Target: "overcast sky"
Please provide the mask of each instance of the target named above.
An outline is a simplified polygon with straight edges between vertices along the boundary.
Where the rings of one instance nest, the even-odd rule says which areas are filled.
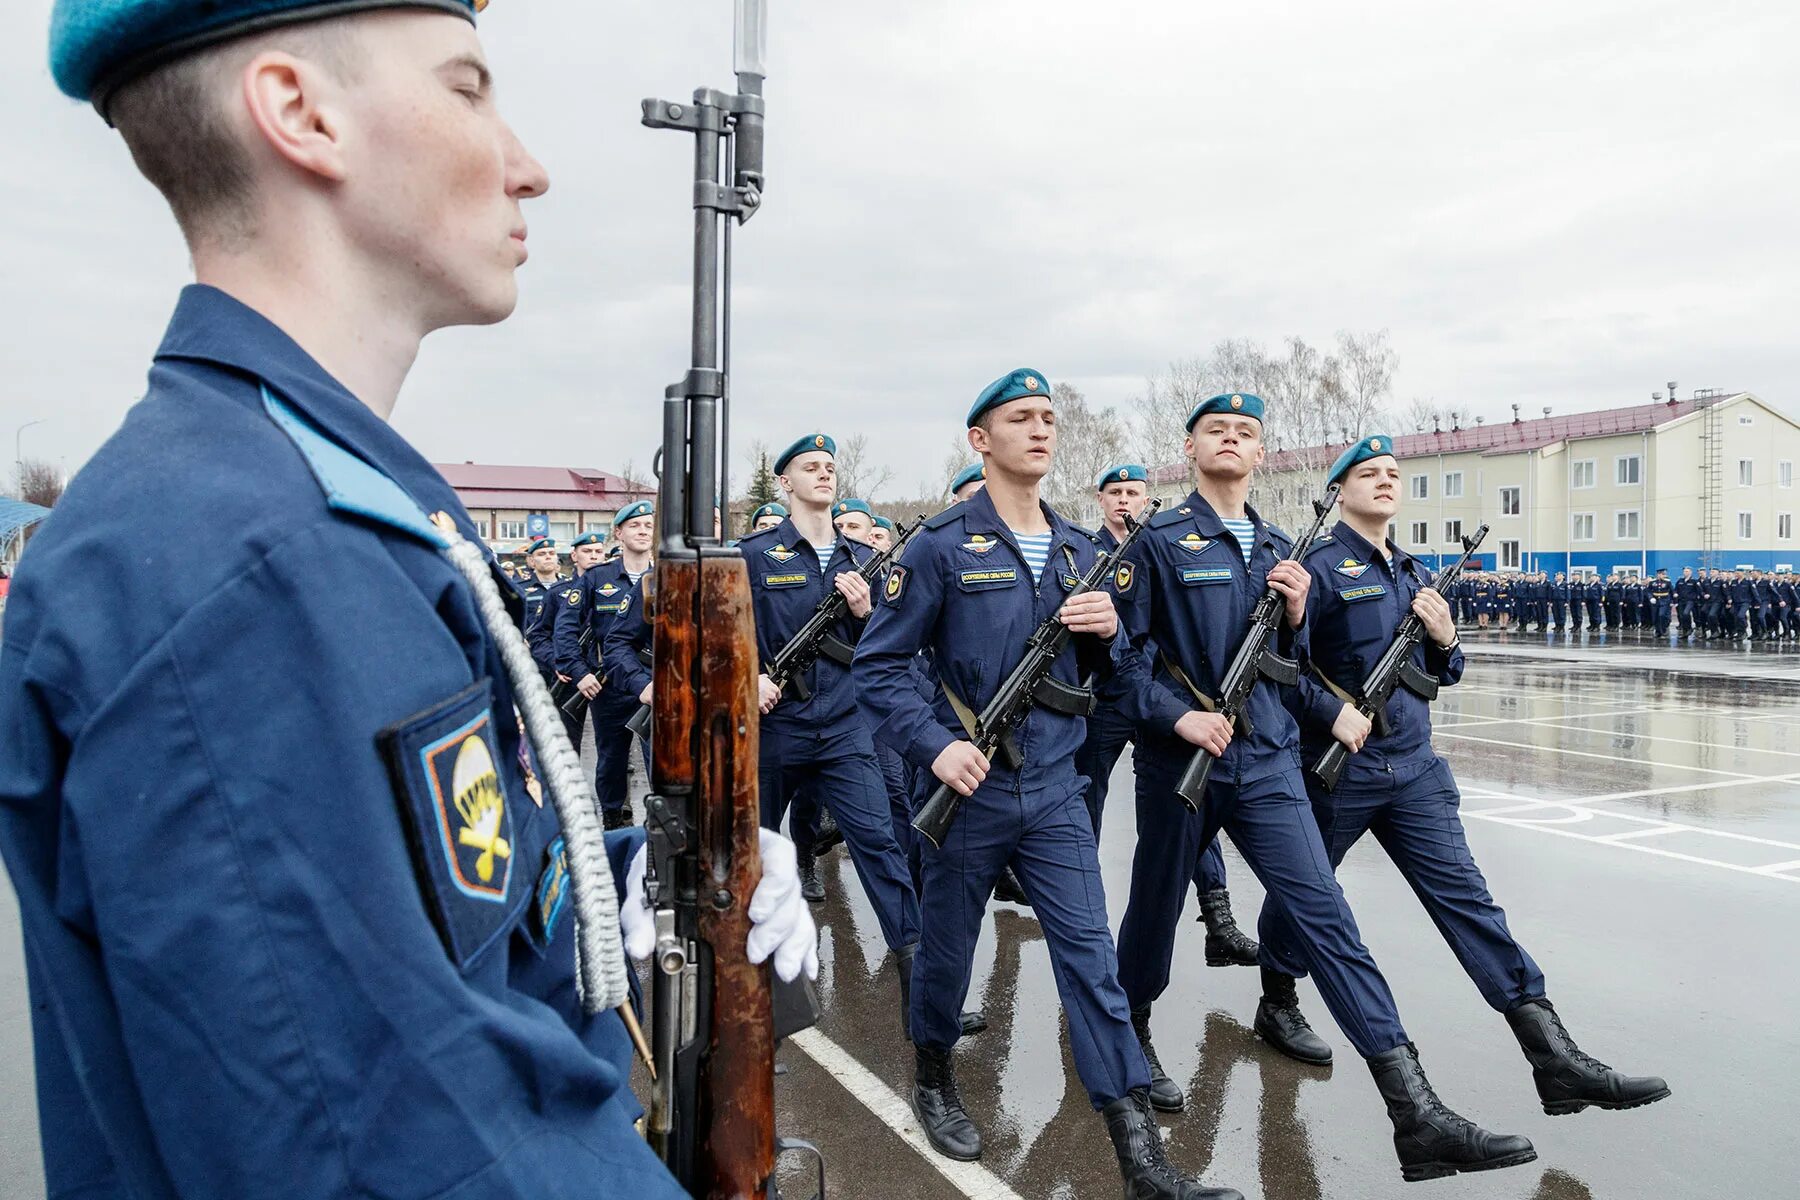
[[[1643,402],[1666,382],[1752,390],[1791,412],[1800,409],[1800,244],[1793,227],[1800,188],[1800,9],[1787,2],[1265,3],[1238,5],[1161,0],[1109,5],[1053,0],[771,0],[767,208],[739,236],[737,433],[781,444],[810,429],[868,434],[901,489],[931,484],[973,393],[1003,370],[1029,364],[1105,403],[1125,403],[1159,367],[1229,336],[1328,342],[1336,329],[1388,329],[1401,358],[1395,393],[1500,418],[1513,400],[1563,411]],[[638,126],[638,100],[730,84],[730,0],[494,0],[480,23],[506,114],[553,177],[550,195],[527,206],[532,248],[518,313],[499,328],[446,330],[429,339],[395,414],[398,426],[433,459],[647,468],[663,386],[686,368],[690,139]],[[115,427],[134,399],[188,264],[167,211],[93,112],[56,94],[44,63],[49,0],[27,0],[25,17],[0,44],[0,108],[7,112],[0,437],[35,417],[24,452],[76,468]]]

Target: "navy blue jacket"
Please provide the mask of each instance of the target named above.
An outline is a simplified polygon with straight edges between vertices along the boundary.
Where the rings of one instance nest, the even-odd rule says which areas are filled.
[[[1022,658],[1028,638],[1040,623],[1060,608],[1073,585],[1100,554],[1093,535],[1041,506],[1053,534],[1048,562],[1040,579],[1032,581],[1021,551],[984,490],[928,520],[891,573],[857,649],[854,672],[859,706],[876,740],[893,747],[926,773],[947,745],[968,738],[943,689],[952,689],[972,712],[979,713]],[[1032,791],[1073,778],[1073,759],[1085,736],[1086,720],[1034,705],[1015,738],[1025,765],[1015,773],[996,758],[982,787],[1017,792]],[[1105,643],[1079,635],[1054,664],[1052,675],[1075,687],[1090,673],[1109,675],[1127,646],[1122,636]],[[920,649],[928,650],[940,683],[929,700],[922,695],[916,661]]]
[[[615,620],[624,610],[634,587],[621,558],[599,564],[582,573],[574,586],[564,591],[554,612],[553,653],[556,670],[574,681],[589,673],[600,674],[605,635]],[[584,653],[581,644],[582,632],[591,627],[593,634]]]
[[[413,448],[267,320],[219,290],[184,290],[141,401],[76,479],[32,543],[13,586],[0,658],[0,849],[18,896],[31,991],[44,1159],[50,1194],[161,1200],[182,1196],[682,1195],[633,1128],[627,1045],[617,1016],[583,1017],[575,998],[572,923],[536,904],[558,831],[554,812],[527,795],[511,690],[468,588],[422,514],[444,511],[472,541],[477,532],[453,490]]]
[[[552,642],[555,612],[554,605],[575,582],[562,577],[547,586],[539,584],[534,576],[531,584],[524,593],[526,605],[523,631],[534,660],[542,671],[553,671],[555,666]]]
[[[1135,651],[1123,664],[1129,680],[1122,692],[1127,714],[1171,752],[1176,721],[1200,705],[1166,666],[1170,658],[1208,698],[1217,698],[1220,678],[1245,635],[1249,613],[1265,590],[1267,571],[1292,550],[1292,539],[1248,509],[1257,533],[1248,570],[1240,547],[1205,500],[1195,491],[1180,506],[1157,513],[1128,556],[1128,574],[1115,584],[1125,631]],[[1246,711],[1253,733],[1234,735],[1219,765],[1234,779],[1253,777],[1277,766],[1294,766],[1299,744],[1298,729],[1275,684],[1265,678],[1255,685]],[[1309,634],[1288,629],[1283,618],[1275,646],[1277,653],[1305,664]],[[1154,667],[1140,655],[1153,644],[1158,657]]]
[[[1432,572],[1388,541],[1391,562],[1342,521],[1305,556],[1304,563],[1313,579],[1307,602],[1312,664],[1339,687],[1354,695],[1389,645],[1421,588],[1431,585]],[[1372,732],[1361,751],[1350,758],[1345,777],[1378,772],[1430,749],[1430,703],[1404,687],[1398,687],[1386,709],[1391,731],[1385,737]],[[1308,672],[1292,695],[1301,727],[1304,760],[1311,762],[1332,742],[1331,727],[1344,703]],[[1464,671],[1460,644],[1442,652],[1427,636],[1413,654],[1413,665],[1445,686],[1457,684]]]

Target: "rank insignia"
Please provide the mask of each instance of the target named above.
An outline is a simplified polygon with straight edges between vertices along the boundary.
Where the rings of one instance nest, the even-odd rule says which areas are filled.
[[[1131,564],[1127,562],[1119,565],[1115,571],[1114,580],[1115,591],[1122,596],[1129,591],[1135,579],[1135,573]]]
[[[1369,569],[1370,563],[1361,562],[1353,557],[1346,557],[1333,568],[1336,572],[1352,579],[1360,578]]]
[[[1203,552],[1213,544],[1213,540],[1202,537],[1197,531],[1191,530],[1176,540],[1176,544],[1190,553],[1197,555]]]
[[[798,552],[789,550],[779,543],[764,551],[765,555],[778,563],[785,563],[798,556]]]
[[[961,544],[962,548],[978,554],[987,554],[1001,543],[997,539],[979,533],[971,535],[970,540]]]

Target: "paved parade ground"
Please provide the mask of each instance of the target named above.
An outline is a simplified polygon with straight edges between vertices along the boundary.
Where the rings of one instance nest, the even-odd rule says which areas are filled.
[[[1538,635],[1465,633],[1468,675],[1436,704],[1437,742],[1461,781],[1470,842],[1516,934],[1548,974],[1548,992],[1583,1049],[1627,1071],[1665,1075],[1674,1096],[1640,1111],[1544,1117],[1524,1061],[1503,1020],[1487,1008],[1378,846],[1367,838],[1347,858],[1340,876],[1432,1080],[1449,1104],[1492,1129],[1529,1135],[1540,1160],[1519,1169],[1404,1186],[1377,1093],[1310,983],[1301,984],[1302,1005],[1339,1060],[1333,1071],[1304,1067],[1267,1050],[1248,1029],[1259,991],[1255,969],[1203,967],[1201,925],[1185,923],[1170,991],[1155,1007],[1156,1042],[1166,1069],[1188,1090],[1188,1111],[1161,1118],[1177,1161],[1254,1198],[1296,1200],[1442,1196],[1542,1200],[1738,1197],[1773,1200],[1800,1194],[1792,1148],[1800,1036],[1789,1010],[1800,981],[1793,929],[1800,923],[1800,649],[1655,647],[1648,638],[1576,643]],[[993,1028],[958,1048],[959,1078],[987,1142],[981,1164],[955,1164],[927,1152],[906,1105],[912,1060],[898,1029],[896,986],[877,925],[842,851],[824,863],[830,898],[820,907],[823,1023],[782,1048],[781,1132],[814,1140],[828,1155],[830,1195],[848,1197],[1113,1198],[1120,1188],[1110,1146],[1074,1074],[1042,935],[1027,910],[996,904],[978,952],[970,1006],[985,1009]],[[0,893],[0,1200],[42,1196],[29,1072],[29,1032],[12,891]],[[1116,929],[1134,838],[1129,755],[1115,777],[1100,851]],[[1239,919],[1252,934],[1261,890],[1227,841],[1231,888]]]

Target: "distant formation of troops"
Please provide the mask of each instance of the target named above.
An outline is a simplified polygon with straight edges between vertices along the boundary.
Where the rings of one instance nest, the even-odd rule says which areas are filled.
[[[1475,628],[1562,633],[1631,631],[1693,642],[1717,640],[1776,641],[1800,637],[1800,582],[1793,573],[1752,570],[1683,570],[1679,579],[1670,579],[1667,569],[1658,569],[1652,578],[1620,574],[1567,577],[1562,572],[1466,572],[1449,595],[1461,623]]]

